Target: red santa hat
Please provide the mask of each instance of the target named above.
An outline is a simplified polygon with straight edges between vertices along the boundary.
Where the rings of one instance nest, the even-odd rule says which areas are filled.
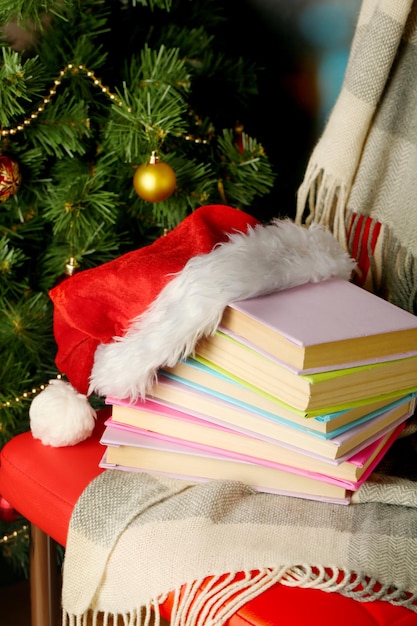
[[[99,267],[78,273],[53,288],[50,293],[54,306],[54,332],[58,348],[56,359],[57,367],[70,381],[53,380],[33,401],[30,408],[31,429],[34,436],[49,445],[72,445],[87,437],[93,430],[95,413],[86,399],[89,394],[135,399],[145,396],[155,380],[159,368],[172,365],[192,353],[199,338],[215,332],[227,303],[314,281],[320,281],[335,275],[349,279],[355,263],[328,231],[314,224],[307,228],[295,224],[289,219],[275,220],[265,226],[246,213],[221,204],[200,207],[170,232],[150,245],[124,255]]]

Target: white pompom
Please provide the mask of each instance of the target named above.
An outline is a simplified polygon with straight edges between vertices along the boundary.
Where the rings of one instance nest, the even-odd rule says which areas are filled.
[[[92,433],[95,423],[96,413],[89,403],[87,397],[77,392],[72,385],[61,380],[57,379],[50,381],[48,386],[38,395],[33,399],[29,411],[31,430],[34,438],[41,440],[43,444],[57,447],[74,445],[84,440]]]

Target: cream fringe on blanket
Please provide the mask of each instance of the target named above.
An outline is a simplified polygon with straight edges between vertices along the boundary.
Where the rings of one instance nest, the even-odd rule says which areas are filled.
[[[376,253],[370,253],[373,289],[383,294],[399,306],[413,312],[417,310],[416,294],[417,290],[417,91],[417,3],[412,0],[363,0],[342,89],[324,131],[313,152],[298,194],[296,222],[319,222],[330,228],[340,242],[349,250],[355,237],[360,237],[358,215],[371,217],[374,222],[382,225]]]
[[[170,626],[220,626],[244,604],[277,582],[284,585],[313,588],[338,593],[363,601],[370,601],[378,598],[417,611],[416,483],[410,479],[389,477],[389,490],[381,489],[386,477],[379,475],[367,484],[367,491],[354,493],[354,504],[345,506],[261,493],[239,482],[215,481],[199,484],[138,472],[107,470],[90,484],[79,499],[72,515],[63,570],[63,624],[71,626],[96,626],[99,615],[107,626],[117,615],[125,626],[149,626],[153,613],[158,625],[160,604],[171,591],[175,597]],[[235,581],[233,576],[241,571],[243,578]]]

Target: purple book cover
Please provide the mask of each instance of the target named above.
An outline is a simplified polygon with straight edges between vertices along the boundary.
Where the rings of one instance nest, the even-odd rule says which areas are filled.
[[[415,329],[417,325],[417,320],[415,316],[385,300],[343,279],[333,278],[319,283],[310,283],[266,295],[231,303],[229,306],[242,311],[285,336],[292,342],[301,346],[306,346],[402,330]]]
[[[269,294],[231,303],[229,307],[245,314],[286,338],[290,342],[301,347],[306,347],[322,344],[395,332],[401,330],[409,330],[417,328],[416,316],[348,281],[336,277],[316,283],[309,283]],[[415,340],[409,351],[390,355],[389,350],[385,356],[343,363],[329,367],[297,370],[288,366],[298,373],[311,373],[375,363],[389,359],[393,360],[417,354],[417,345]],[[220,326],[221,331],[253,348],[258,349],[250,342]],[[276,359],[280,364],[286,364]]]

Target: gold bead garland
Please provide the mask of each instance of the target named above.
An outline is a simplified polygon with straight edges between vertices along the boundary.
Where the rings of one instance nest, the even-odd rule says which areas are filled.
[[[25,127],[29,126],[32,122],[38,118],[39,114],[43,112],[57,92],[57,88],[61,85],[62,80],[68,72],[75,75],[81,72],[85,73],[92,81],[94,85],[101,89],[102,92],[108,96],[111,100],[116,102],[119,106],[123,106],[123,103],[119,97],[113,93],[95,76],[94,72],[90,70],[81,64],[77,65],[70,63],[61,70],[58,76],[54,81],[54,86],[49,91],[49,95],[43,98],[43,102],[37,108],[33,113],[20,124],[14,128],[1,130],[1,136],[5,137],[10,135],[14,135],[18,132],[23,131]],[[127,109],[130,113],[130,108]]]
[[[46,385],[40,385],[40,388],[33,388],[30,392],[24,391],[20,396],[16,397],[12,400],[8,400],[4,402],[0,403],[0,409],[10,408],[20,403],[25,400],[29,399],[44,389]],[[1,430],[1,424],[0,427]]]
[[[42,391],[47,387],[47,384],[42,384],[38,387],[31,388],[31,391],[24,391],[21,395],[16,397],[12,400],[8,400],[4,402],[0,402],[0,410],[14,407],[14,406],[18,405],[26,400],[29,400]],[[62,375],[59,374],[55,377],[58,379],[62,379]],[[1,429],[1,422],[0,424],[0,431]]]
[[[121,107],[125,106],[126,110],[130,113],[132,109],[124,105],[123,101],[105,85],[102,82],[94,73],[82,64],[76,65],[70,63],[60,71],[58,76],[54,81],[54,87],[50,88],[49,95],[44,97],[42,102],[31,115],[14,128],[0,130],[0,137],[6,137],[13,136],[17,133],[22,131],[38,118],[39,114],[41,114],[56,94],[57,90],[66,74],[75,75],[79,73],[85,73],[88,78],[90,78],[94,85],[98,88],[112,101]],[[191,134],[179,135],[175,135],[187,141],[192,141],[196,143],[208,144],[215,133],[210,129],[208,139],[197,137]],[[197,126],[201,123],[198,117],[195,116]]]
[[[8,535],[3,535],[0,539],[0,545],[3,544],[10,544],[11,541],[18,539],[22,534],[24,540],[28,540],[29,538],[29,528],[27,524],[26,524],[21,527],[21,529],[13,531],[13,532]]]

